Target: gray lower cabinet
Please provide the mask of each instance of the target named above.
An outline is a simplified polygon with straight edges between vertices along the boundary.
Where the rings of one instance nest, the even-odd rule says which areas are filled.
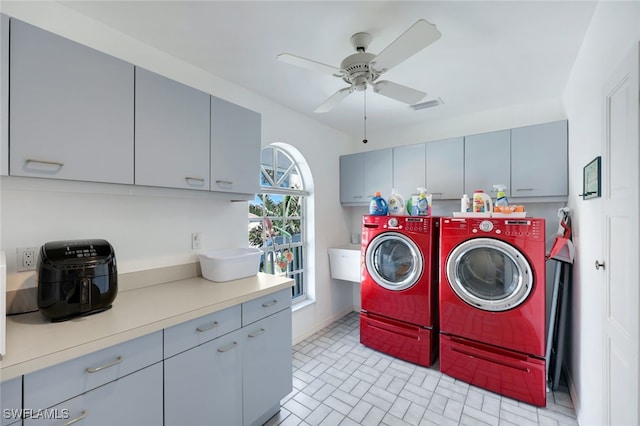
[[[133,184],[134,160],[134,68],[131,64],[15,19],[10,19],[10,53],[9,64],[10,156],[9,175],[128,184]]]
[[[243,327],[243,387],[243,425],[248,426],[261,425],[278,412],[280,405],[280,400],[292,391],[292,355],[291,338],[292,332],[291,309],[287,308],[250,325]]]
[[[290,288],[282,290],[170,328],[165,330],[164,393],[165,426],[240,425],[262,425],[280,409],[280,402],[292,389],[292,359],[291,336],[292,328]]]
[[[1,382],[0,385],[0,406],[2,409],[0,425],[5,426],[17,424],[21,423],[22,395],[22,377],[20,376],[15,378]]]
[[[464,193],[471,195],[474,191],[479,189],[490,195],[494,185],[501,184],[509,187],[511,168],[510,129],[468,136],[464,136]],[[510,196],[510,187],[505,195]]]
[[[261,138],[261,115],[255,112],[213,96],[211,96],[211,118],[210,122],[211,130],[211,191],[251,194],[259,193],[259,181]]]
[[[568,196],[568,122],[560,121],[511,129],[511,197],[540,196]]]
[[[430,142],[425,144],[426,150],[426,188],[432,195],[434,200],[441,199],[459,199],[464,190],[464,137],[455,138]]]
[[[210,116],[210,95],[136,66],[135,76],[135,184],[164,187],[204,190],[209,190],[210,158],[209,124]]]
[[[164,360],[164,376],[165,426],[235,425],[241,425],[243,405],[242,392],[242,330],[237,330]]]

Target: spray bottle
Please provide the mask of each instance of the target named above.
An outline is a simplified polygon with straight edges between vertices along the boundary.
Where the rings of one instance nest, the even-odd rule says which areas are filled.
[[[506,191],[506,186],[502,184],[495,184],[497,185],[493,185],[493,192],[497,193],[495,206],[508,206],[508,199],[507,199],[505,191]]]

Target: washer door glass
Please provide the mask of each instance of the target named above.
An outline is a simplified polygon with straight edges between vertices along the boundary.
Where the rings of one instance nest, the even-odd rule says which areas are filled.
[[[449,284],[458,296],[467,303],[478,308],[489,311],[505,311],[516,307],[525,301],[532,290],[533,278],[532,270],[528,262],[520,252],[508,243],[498,240],[487,238],[476,238],[464,242],[456,247],[451,253],[447,261],[447,276]]]
[[[415,243],[405,235],[394,232],[388,232],[379,235],[370,242],[365,253],[365,260],[368,273],[378,285],[390,290],[403,290],[412,287],[421,276],[423,268],[423,255]]]

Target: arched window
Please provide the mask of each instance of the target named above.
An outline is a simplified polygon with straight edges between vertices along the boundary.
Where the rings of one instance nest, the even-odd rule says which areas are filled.
[[[260,267],[261,272],[288,276],[294,279],[292,299],[301,299],[306,295],[304,262],[305,256],[305,202],[308,195],[299,166],[285,149],[283,144],[273,144],[262,149],[261,158],[260,181],[261,191],[249,204],[249,246],[258,247],[263,251]]]

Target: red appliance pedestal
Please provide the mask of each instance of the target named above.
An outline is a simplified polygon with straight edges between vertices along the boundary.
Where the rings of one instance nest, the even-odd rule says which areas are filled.
[[[546,371],[545,360],[519,353],[440,333],[440,370],[447,375],[479,387],[522,401],[541,407],[546,407]]]
[[[437,355],[437,334],[428,328],[364,312],[360,314],[360,340],[362,344],[389,355],[420,365],[428,367],[433,363]]]

